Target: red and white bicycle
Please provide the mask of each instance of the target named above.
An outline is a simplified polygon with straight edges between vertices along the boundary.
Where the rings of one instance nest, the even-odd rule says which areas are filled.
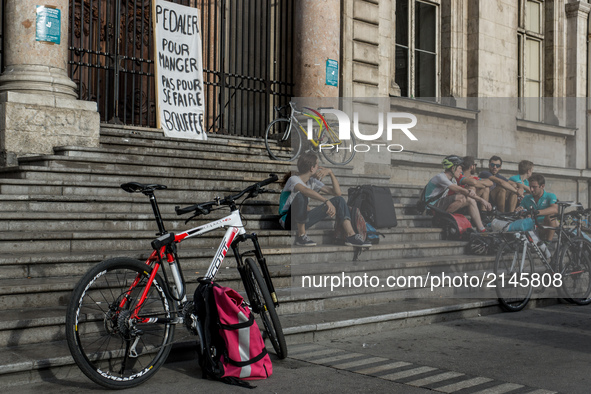
[[[171,349],[176,325],[182,324],[192,333],[200,337],[199,344],[204,344],[200,324],[194,313],[193,301],[188,300],[185,281],[177,254],[177,244],[184,240],[222,228],[227,229],[204,278],[214,279],[229,249],[233,250],[250,308],[260,316],[263,328],[277,355],[281,359],[287,357],[287,349],[281,325],[275,309],[278,303],[272,281],[256,235],[246,233],[236,201],[246,195],[244,201],[265,191],[263,187],[278,180],[272,173],[268,179],[252,185],[235,195],[183,208],[175,207],[178,215],[193,213],[190,219],[226,207],[231,211],[229,216],[178,234],[170,233],[165,230],[154,191],[166,189],[165,185],[146,185],[138,183],[127,183],[121,186],[126,191],[132,193],[140,192],[149,197],[159,231],[158,238],[152,242],[153,252],[145,262],[123,257],[113,258],[100,263],[87,272],[74,289],[67,311],[66,322],[67,342],[74,360],[85,375],[95,382],[107,388],[119,389],[137,386],[153,376],[166,359]],[[251,240],[253,249],[240,254],[239,244]]]

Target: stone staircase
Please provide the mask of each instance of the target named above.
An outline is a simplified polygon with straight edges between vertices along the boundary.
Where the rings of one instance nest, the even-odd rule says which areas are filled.
[[[102,125],[100,148],[61,147],[55,149],[55,155],[21,158],[18,167],[0,169],[0,347],[0,380],[7,386],[41,379],[58,378],[77,372],[64,341],[65,308],[71,292],[81,275],[93,265],[109,257],[122,256],[146,259],[157,230],[147,198],[142,195],[131,195],[121,190],[119,184],[131,181],[166,184],[169,190],[156,192],[167,230],[174,232],[189,228],[174,212],[174,207],[188,205],[238,191],[272,173],[284,174],[291,165],[269,160],[261,140],[231,137],[213,137],[204,142],[167,139],[154,130]],[[416,200],[421,187],[389,184],[385,176],[362,177],[352,174],[350,167],[333,168],[345,191],[353,185],[372,183],[391,186],[400,223],[397,228],[381,230],[387,237],[362,254],[359,261],[352,262],[352,248],[331,244],[331,222],[310,231],[311,237],[324,243],[316,248],[292,249],[290,233],[278,228],[277,215],[280,185],[269,185],[272,192],[249,201],[242,207],[249,231],[257,232],[282,305],[278,308],[288,341],[292,343],[373,332],[403,325],[495,312],[499,309],[493,301],[425,297],[430,290],[410,287],[394,291],[370,291],[353,288],[334,291],[304,289],[298,286],[294,263],[299,274],[339,274],[344,270],[351,275],[367,273],[383,277],[390,275],[423,275],[444,265],[460,272],[477,271],[492,267],[492,257],[464,256],[464,242],[441,241],[440,230],[429,228],[430,218],[409,213],[407,207]],[[195,290],[197,277],[203,275],[215,253],[222,234],[216,232],[182,243],[179,254],[190,294]],[[217,279],[225,285],[240,289],[241,285],[233,257],[229,254]],[[176,339],[181,345],[190,339],[179,326]],[[216,212],[203,219],[191,221],[190,225],[195,226],[220,216]]]

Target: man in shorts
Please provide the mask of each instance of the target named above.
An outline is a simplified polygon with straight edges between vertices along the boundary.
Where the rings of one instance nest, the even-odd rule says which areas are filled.
[[[529,187],[532,192],[524,197],[516,211],[519,211],[525,209],[534,209],[538,211],[537,222],[538,225],[551,226],[555,227],[558,226],[558,222],[556,218],[552,216],[558,213],[557,198],[555,194],[545,191],[545,179],[543,175],[539,174],[533,174],[529,179]],[[547,241],[551,241],[554,234],[554,230],[540,228],[539,234],[540,232],[540,239]]]
[[[481,232],[485,231],[480,215],[477,202],[480,202],[486,210],[491,210],[491,203],[478,196],[473,189],[466,189],[458,186],[456,180],[460,175],[462,170],[461,165],[463,162],[461,158],[454,155],[446,157],[442,162],[444,171],[431,179],[428,183],[425,192],[425,198],[431,204],[449,213],[454,213],[461,209],[466,207],[477,228],[477,230]],[[451,192],[455,193],[452,195],[447,195]]]
[[[517,205],[518,197],[523,199],[523,190],[514,186],[507,178],[499,174],[500,169],[502,166],[502,159],[498,156],[492,156],[489,160],[489,171],[484,171],[480,172],[479,177],[482,179],[487,179],[493,182],[492,186],[490,186],[490,194],[489,201],[501,212],[513,212]]]
[[[488,179],[480,179],[476,174],[476,164],[473,156],[465,156],[463,159],[462,169],[462,173],[459,178],[456,179],[458,185],[464,188],[473,188],[476,192],[477,195],[487,201],[489,200],[490,187],[494,183]]]

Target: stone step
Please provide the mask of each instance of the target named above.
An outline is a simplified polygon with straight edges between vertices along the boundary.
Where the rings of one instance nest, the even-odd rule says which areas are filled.
[[[112,155],[104,155],[98,158],[88,157],[72,157],[60,155],[50,155],[35,157],[24,157],[19,160],[19,165],[26,166],[39,166],[67,170],[72,169],[100,171],[104,173],[130,173],[159,175],[164,176],[170,174],[177,176],[194,176],[200,174],[213,176],[217,174],[226,175],[239,171],[254,174],[261,174],[260,178],[264,179],[266,174],[277,172],[278,168],[274,162],[256,162],[252,160],[230,160],[230,158],[223,160],[215,160],[211,158],[200,160],[187,158],[183,159],[174,159],[167,157],[158,157],[153,160],[149,160],[144,156],[140,158],[127,155],[122,156],[115,151]]]
[[[231,169],[233,164],[246,163],[256,165],[272,165],[275,170],[282,173],[290,171],[296,164],[288,162],[281,162],[264,157],[248,148],[238,149],[234,147],[213,148],[209,146],[180,146],[176,145],[155,147],[148,144],[130,145],[121,145],[115,146],[102,144],[101,148],[90,148],[71,146],[54,147],[55,155],[71,158],[91,159],[103,161],[108,161],[115,159],[123,163],[144,161],[149,157],[151,162],[156,162],[160,164],[200,166],[206,164],[214,167],[227,166]],[[351,171],[352,167],[330,165],[335,173],[344,174]],[[42,158],[32,158],[29,162],[38,161]]]
[[[7,181],[11,179],[41,181],[58,186],[60,181],[67,179],[64,185],[70,185],[80,183],[84,184],[90,182],[106,185],[113,187],[127,182],[154,183],[163,184],[173,189],[195,188],[207,181],[214,181],[219,188],[239,189],[236,185],[235,180],[239,175],[250,184],[266,179],[270,173],[275,173],[271,167],[269,172],[258,169],[254,171],[247,171],[239,169],[224,171],[216,169],[192,169],[184,168],[172,169],[167,167],[145,166],[140,164],[131,166],[125,170],[114,165],[97,165],[92,168],[77,168],[51,167],[24,165],[0,169],[0,175],[1,183],[14,184]],[[363,178],[352,174],[340,176],[341,187],[347,191],[348,187],[370,183],[367,178]],[[387,178],[373,178],[373,184],[387,184]],[[279,189],[278,183],[273,187]],[[418,192],[411,192],[418,195]]]
[[[37,243],[17,242],[2,244],[2,248],[9,249],[7,245],[19,245],[11,250],[3,252],[4,258],[0,259],[0,265],[3,269],[0,278],[39,278],[83,274],[93,264],[104,259],[99,256],[127,256],[145,260],[151,252],[150,242],[155,236],[146,235],[144,239],[130,240],[111,240],[107,238],[90,241],[74,236],[60,240],[48,239]],[[401,240],[395,243],[382,242],[363,252],[363,260],[436,256],[446,256],[463,253],[465,242],[451,242],[438,240],[440,234],[432,232],[430,237],[420,234],[416,236],[400,234]],[[259,242],[270,263],[288,265],[296,259],[312,263],[322,263],[328,261],[351,261],[354,255],[352,247],[336,245],[323,245],[312,248],[291,247],[291,238],[283,237],[283,244],[278,244],[282,239],[260,237]],[[179,255],[184,268],[191,270],[203,270],[208,267],[214,256],[219,244],[219,238],[213,238],[207,242],[196,240],[188,240],[179,247]],[[230,251],[226,260],[229,267],[233,266],[234,262]],[[63,258],[53,258],[57,254],[62,254]],[[248,245],[244,245],[243,250],[249,250]],[[312,238],[318,239],[313,233]],[[122,246],[137,246],[126,248]]]
[[[280,316],[288,345],[331,339],[345,335],[367,335],[384,329],[389,330],[401,327],[408,327],[501,312],[495,300],[451,299],[428,300],[420,299],[410,299],[376,305],[372,308],[354,307],[339,310],[332,313],[321,312]],[[5,388],[16,387],[24,384],[58,379],[62,380],[80,374],[70,355],[66,342],[62,340],[52,340],[41,343],[12,346],[7,347],[0,357],[0,378]],[[175,340],[177,344],[173,349],[170,359],[177,359],[187,353],[187,349],[191,350],[195,340],[179,325],[175,333]],[[533,300],[530,306],[547,305],[552,301],[544,300]],[[56,310],[54,315],[47,317],[47,321],[63,319],[60,315],[62,311]],[[89,387],[100,388],[88,380]],[[28,321],[35,320],[34,312]]]
[[[96,201],[98,197],[120,198],[113,201],[122,201],[121,197],[130,201],[140,200],[147,201],[142,195],[130,195],[122,191],[120,187],[122,183],[140,180],[139,176],[129,176],[117,181],[113,178],[107,182],[75,181],[64,178],[53,180],[6,178],[0,178],[0,195],[12,195],[19,196],[19,199],[43,199],[47,201],[55,196],[75,196],[79,200],[84,197],[89,201]],[[202,201],[211,199],[211,196],[225,195],[237,192],[265,178],[245,177],[230,177],[216,176],[198,180],[181,178],[159,179],[160,183],[166,185],[168,189],[161,191],[157,194],[159,201],[170,200]],[[389,185],[391,190],[394,203],[404,205],[415,205],[420,192],[419,188],[402,185]],[[277,194],[282,190],[279,182],[268,186],[264,188]],[[278,196],[265,194],[258,198],[278,200]],[[342,185],[343,197],[347,197],[348,188],[355,185]],[[146,183],[156,183],[149,181],[154,179],[150,178]],[[42,174],[47,173],[42,168]],[[36,166],[33,170],[40,170]],[[11,176],[17,174],[12,172]]]
[[[152,209],[148,199],[142,195],[131,195],[118,188],[118,195],[109,196],[99,195],[95,196],[61,195],[37,195],[33,196],[23,195],[0,194],[0,212],[47,213],[77,212],[82,214],[87,213],[128,213],[130,217],[136,214],[152,214]],[[211,201],[218,196],[222,197],[238,191],[216,191],[197,191],[184,193],[191,198],[170,198],[169,193],[178,194],[173,191],[164,191],[161,195],[165,197],[158,198],[160,210],[176,216],[174,208],[178,206],[184,207],[200,202]],[[247,200],[242,206],[241,210],[247,214],[258,213],[272,213],[278,211],[277,193],[260,194],[257,199]],[[398,208],[402,209],[406,208],[399,204]],[[181,218],[177,215],[176,219]]]
[[[0,257],[0,279],[52,277],[51,276],[81,275],[93,265],[105,259],[124,255],[141,260],[147,259],[151,251],[149,244],[155,238],[154,233],[144,234],[143,250],[128,250],[100,249],[84,252],[59,252],[53,249],[36,253],[32,252],[27,244],[11,253],[3,253]],[[440,229],[424,228],[399,228],[388,230],[384,233],[387,238],[381,240],[381,244],[431,241],[438,241],[441,237]],[[219,236],[206,241],[210,246],[211,252],[206,254],[194,247],[196,241],[202,246],[202,241],[187,240],[182,246],[180,257],[184,267],[187,263],[192,267],[201,269],[208,266],[211,261],[213,251],[220,240]],[[291,260],[293,238],[286,232],[274,232],[273,238],[266,238],[264,233],[259,232],[260,242],[263,246],[271,242],[276,243],[281,240],[284,245],[280,248],[266,250],[271,254],[269,261],[278,264],[289,264]],[[334,243],[330,230],[310,230],[310,237],[327,245]],[[234,263],[231,250],[226,261]],[[71,233],[68,239],[72,238]]]
[[[76,232],[85,231],[89,232],[102,231],[157,231],[156,225],[153,213],[139,212],[128,213],[120,212],[30,212],[15,212],[3,212],[2,216],[6,220],[0,223],[0,231],[9,231],[18,232],[25,231],[49,233],[54,232]],[[186,220],[190,218],[190,214],[179,216],[174,213],[174,207],[171,205],[160,208],[166,229],[172,232],[180,232],[209,223],[226,216],[230,213],[221,211],[222,215],[210,215],[206,218],[196,218],[185,224]],[[276,206],[268,205],[257,205],[243,211],[252,213],[243,213],[244,218],[248,220],[245,224],[249,230],[272,229],[280,229]],[[403,228],[412,227],[428,227],[431,219],[426,216],[408,215],[397,215],[399,226]],[[317,228],[334,228],[334,221],[328,221],[315,226]],[[35,239],[35,233],[28,236]]]
[[[292,288],[287,287],[293,279],[281,272],[282,267],[270,266],[280,303],[279,314],[284,315],[335,311],[345,308],[368,306],[419,296],[428,299],[436,299],[451,293],[444,291],[416,288],[392,289],[354,287],[331,289],[314,289],[298,287]],[[49,339],[63,339],[58,336],[63,334],[64,312],[68,299],[66,294],[53,305],[32,304],[9,310],[0,311],[0,346],[13,346],[45,341]],[[436,258],[431,257],[411,261],[400,259],[373,261],[366,261],[345,274],[353,276],[366,274],[383,278],[390,276],[414,276],[432,273],[438,263]],[[11,295],[28,294],[44,291],[50,298],[72,290],[79,277],[74,277],[67,279],[49,278],[36,284],[29,281],[15,281]],[[493,259],[489,257],[465,257],[450,257],[446,265],[457,267],[464,272],[478,272],[489,269],[492,264]],[[236,270],[221,270],[215,280],[224,285],[242,291],[242,284]],[[195,289],[197,275],[187,275],[187,293],[190,299]],[[0,281],[0,294],[7,292],[6,281]],[[43,327],[54,326],[45,333],[46,337],[42,337]],[[14,291],[14,287],[19,287],[20,293]],[[317,269],[312,275],[320,273]],[[20,331],[19,337],[15,331]]]
[[[270,160],[261,139],[214,136],[205,142],[166,138],[160,131],[123,126],[103,125],[101,132],[102,147],[97,149],[70,147],[57,148],[54,155],[22,159],[21,166],[0,170],[0,258],[0,343],[7,350],[0,355],[0,379],[4,386],[73,370],[72,361],[64,344],[64,311],[72,290],[81,276],[100,261],[121,255],[145,260],[151,251],[149,244],[156,232],[150,206],[145,196],[126,194],[118,185],[130,181],[165,184],[170,188],[157,194],[167,228],[172,231],[184,230],[215,219],[215,215],[186,224],[174,212],[174,205],[184,206],[237,192],[275,172],[281,175],[294,165]],[[267,187],[273,192],[249,201],[243,211],[250,230],[257,232],[281,303],[279,310],[289,342],[294,343],[316,337],[327,337],[358,329],[369,331],[398,324],[414,316],[451,315],[492,308],[485,302],[467,304],[454,300],[432,300],[442,307],[436,311],[415,303],[406,304],[401,298],[433,296],[424,288],[370,291],[354,288],[344,288],[333,291],[303,289],[293,283],[305,275],[355,274],[390,275],[424,275],[448,267],[455,272],[484,270],[492,264],[493,257],[464,256],[464,242],[441,241],[441,230],[428,228],[431,218],[407,213],[423,186],[391,183],[388,176],[363,176],[355,174],[352,166],[334,167],[344,192],[350,187],[362,184],[382,184],[390,187],[396,204],[399,227],[384,230],[386,238],[353,261],[355,249],[332,244],[332,222],[321,223],[308,233],[323,245],[312,248],[293,248],[289,232],[276,229],[280,184]],[[190,296],[214,257],[222,233],[217,232],[180,244],[180,258]],[[242,285],[230,250],[217,279],[223,284],[240,290]],[[190,339],[179,326],[177,339],[185,349]]]
[[[184,150],[205,151],[215,150],[221,152],[229,152],[241,154],[255,155],[269,159],[268,153],[265,146],[264,140],[260,138],[248,138],[228,136],[220,136],[212,135],[205,141],[190,140],[186,139],[165,137],[162,133],[155,133],[148,130],[120,130],[102,127],[101,131],[100,142],[103,147],[120,148],[123,146],[161,147]],[[270,148],[275,150],[273,142]],[[286,162],[275,161],[284,165]],[[325,159],[320,156],[321,162]]]
[[[246,147],[252,149],[259,155],[266,156],[264,140],[260,138],[225,135],[208,134],[208,140],[196,140],[180,138],[166,137],[161,130],[131,126],[125,126],[106,124],[101,124],[100,136],[101,142],[106,138],[110,138],[114,140],[118,140],[119,143],[127,146],[132,145],[134,141],[148,141],[154,144],[160,143],[169,144],[176,144],[180,146],[198,147],[207,146],[219,148],[219,147],[228,146],[237,148]]]
[[[164,138],[159,139],[149,138],[139,135],[134,134],[123,136],[101,133],[100,141],[101,147],[111,150],[133,153],[142,151],[151,156],[166,153],[185,155],[196,157],[201,157],[209,155],[214,151],[221,154],[236,156],[243,159],[250,158],[272,160],[266,153],[264,144],[257,145],[253,143],[248,146],[244,146],[244,144],[221,143],[215,144],[219,139],[211,139],[203,143],[188,143],[184,141]],[[293,163],[287,162],[280,162],[273,160],[273,162],[280,166],[285,166],[287,172]],[[61,154],[62,149],[61,147],[55,150],[57,154]]]
[[[295,313],[295,311],[316,310],[327,299],[341,296],[341,307],[349,302],[353,304],[363,302],[370,304],[385,297],[389,299],[401,298],[401,294],[409,289],[398,289],[380,288],[378,293],[372,289],[355,288],[353,289],[341,288],[333,290],[310,288],[307,282],[299,282],[302,275],[341,275],[343,268],[347,270],[346,274],[362,276],[366,274],[384,279],[391,275],[427,275],[431,272],[473,272],[485,270],[491,272],[494,258],[489,256],[480,257],[459,255],[440,256],[442,255],[407,258],[402,256],[376,259],[366,256],[367,261],[329,264],[318,266],[306,261],[307,266],[290,267],[289,261],[282,264],[269,256],[267,261],[278,293],[286,305],[283,313]],[[91,267],[85,265],[82,272],[71,272],[69,276],[20,279],[0,279],[0,310],[36,308],[49,308],[67,305],[72,290],[82,274]],[[181,260],[189,295],[197,285],[197,278],[204,275],[206,264],[202,264],[198,267],[189,267],[186,260]],[[233,288],[240,289],[241,283],[233,261],[229,264],[225,263],[216,278]],[[294,294],[289,287],[294,279],[299,291]],[[302,283],[307,285],[308,290],[302,292]],[[429,295],[428,290],[424,290],[422,295]],[[377,298],[375,294],[383,294]]]

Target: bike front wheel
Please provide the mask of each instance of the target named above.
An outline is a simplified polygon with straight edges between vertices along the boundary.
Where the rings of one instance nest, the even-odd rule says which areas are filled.
[[[562,249],[559,262],[559,271],[562,276],[562,289],[567,300],[580,305],[586,305],[591,304],[591,243],[582,237],[578,237],[573,239]]]
[[[66,319],[66,333],[67,341],[72,357],[84,374],[97,384],[110,389],[122,389],[137,386],[153,376],[165,361],[170,351],[174,334],[174,326],[171,322],[172,303],[163,289],[164,283],[157,274],[148,289],[147,297],[138,312],[138,318],[149,318],[151,323],[141,324],[130,317],[138,306],[138,302],[148,284],[152,268],[148,265],[139,261],[127,258],[115,258],[102,262],[93,268],[83,277],[75,288],[69,303]]]
[[[254,260],[250,258],[245,259],[246,265],[245,286],[252,310],[260,316],[265,331],[278,357],[281,359],[287,358],[287,347],[279,318],[276,312],[275,306],[266,284]]]
[[[499,250],[495,263],[496,286],[495,288],[500,305],[505,311],[514,312],[522,310],[528,303],[532,293],[532,285],[530,279],[534,269],[534,262],[528,248],[525,248],[525,256],[524,253],[524,244],[520,242],[511,242],[503,244]]]
[[[301,135],[294,125],[293,128],[290,119],[281,118],[273,121],[268,125],[265,134],[265,146],[270,157],[276,160],[283,161],[293,161],[298,155],[301,148]]]
[[[356,151],[356,143],[354,133],[351,132],[350,139],[346,140],[340,139],[338,131],[331,127],[330,129],[325,129],[320,137],[319,145],[319,149],[325,158],[331,163],[337,165],[346,165],[354,158]]]

